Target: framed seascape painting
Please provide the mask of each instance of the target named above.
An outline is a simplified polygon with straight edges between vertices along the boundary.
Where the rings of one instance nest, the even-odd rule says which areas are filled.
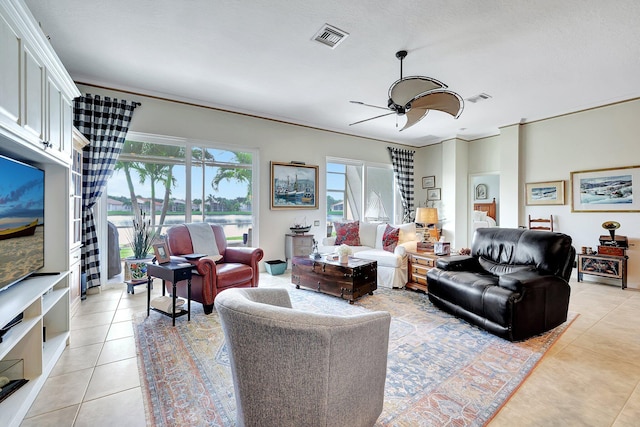
[[[640,212],[640,201],[634,195],[640,189],[640,166],[631,166],[627,167],[602,169],[571,172],[572,212]]]
[[[270,206],[272,210],[283,209],[318,209],[318,166],[308,165],[301,163],[291,163],[271,162],[271,204]]]
[[[565,186],[564,180],[560,181],[554,181],[530,183],[525,183],[526,197],[526,205],[565,205]]]

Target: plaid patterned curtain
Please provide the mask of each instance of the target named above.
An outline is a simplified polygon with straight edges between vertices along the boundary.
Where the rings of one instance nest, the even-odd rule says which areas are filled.
[[[400,192],[403,211],[403,223],[408,223],[413,221],[414,211],[413,207],[414,199],[414,163],[413,158],[415,151],[399,149],[398,148],[388,147],[390,153],[396,182]]]
[[[122,150],[133,112],[140,103],[130,103],[120,100],[86,94],[74,99],[74,125],[91,142],[83,151],[83,187],[82,210],[83,221],[82,232],[82,271],[87,275],[87,288],[100,286],[99,257],[99,250],[93,213],[92,209],[104,190],[108,180],[111,176],[116,162]]]

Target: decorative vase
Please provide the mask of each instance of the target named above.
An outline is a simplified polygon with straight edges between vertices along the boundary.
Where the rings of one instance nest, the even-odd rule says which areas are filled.
[[[349,259],[349,255],[347,254],[343,255],[340,255],[339,258],[339,262],[342,264],[347,264]]]
[[[147,279],[147,263],[151,262],[152,258],[137,259],[133,258],[125,258],[125,270],[124,275],[125,281],[141,281]]]

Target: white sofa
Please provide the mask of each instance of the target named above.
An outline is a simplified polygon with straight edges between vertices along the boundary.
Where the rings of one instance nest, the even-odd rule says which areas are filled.
[[[393,252],[385,251],[382,244],[383,236],[388,224],[374,224],[359,222],[359,234],[361,246],[351,246],[355,258],[377,261],[377,278],[379,287],[394,288],[402,288],[406,285],[408,277],[408,262],[407,249],[415,250],[417,240],[415,223],[411,223],[391,226],[400,229],[398,243]],[[322,245],[317,249],[321,254],[335,252],[338,246],[335,245],[335,237],[323,238]]]

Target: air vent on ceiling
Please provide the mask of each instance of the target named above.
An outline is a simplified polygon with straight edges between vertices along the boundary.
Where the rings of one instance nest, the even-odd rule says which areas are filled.
[[[475,103],[493,98],[491,96],[485,93],[480,93],[480,94],[470,97],[466,99],[465,100],[472,103]]]
[[[345,39],[349,34],[335,27],[328,24],[326,24],[314,35],[313,40],[328,46],[333,49]]]

